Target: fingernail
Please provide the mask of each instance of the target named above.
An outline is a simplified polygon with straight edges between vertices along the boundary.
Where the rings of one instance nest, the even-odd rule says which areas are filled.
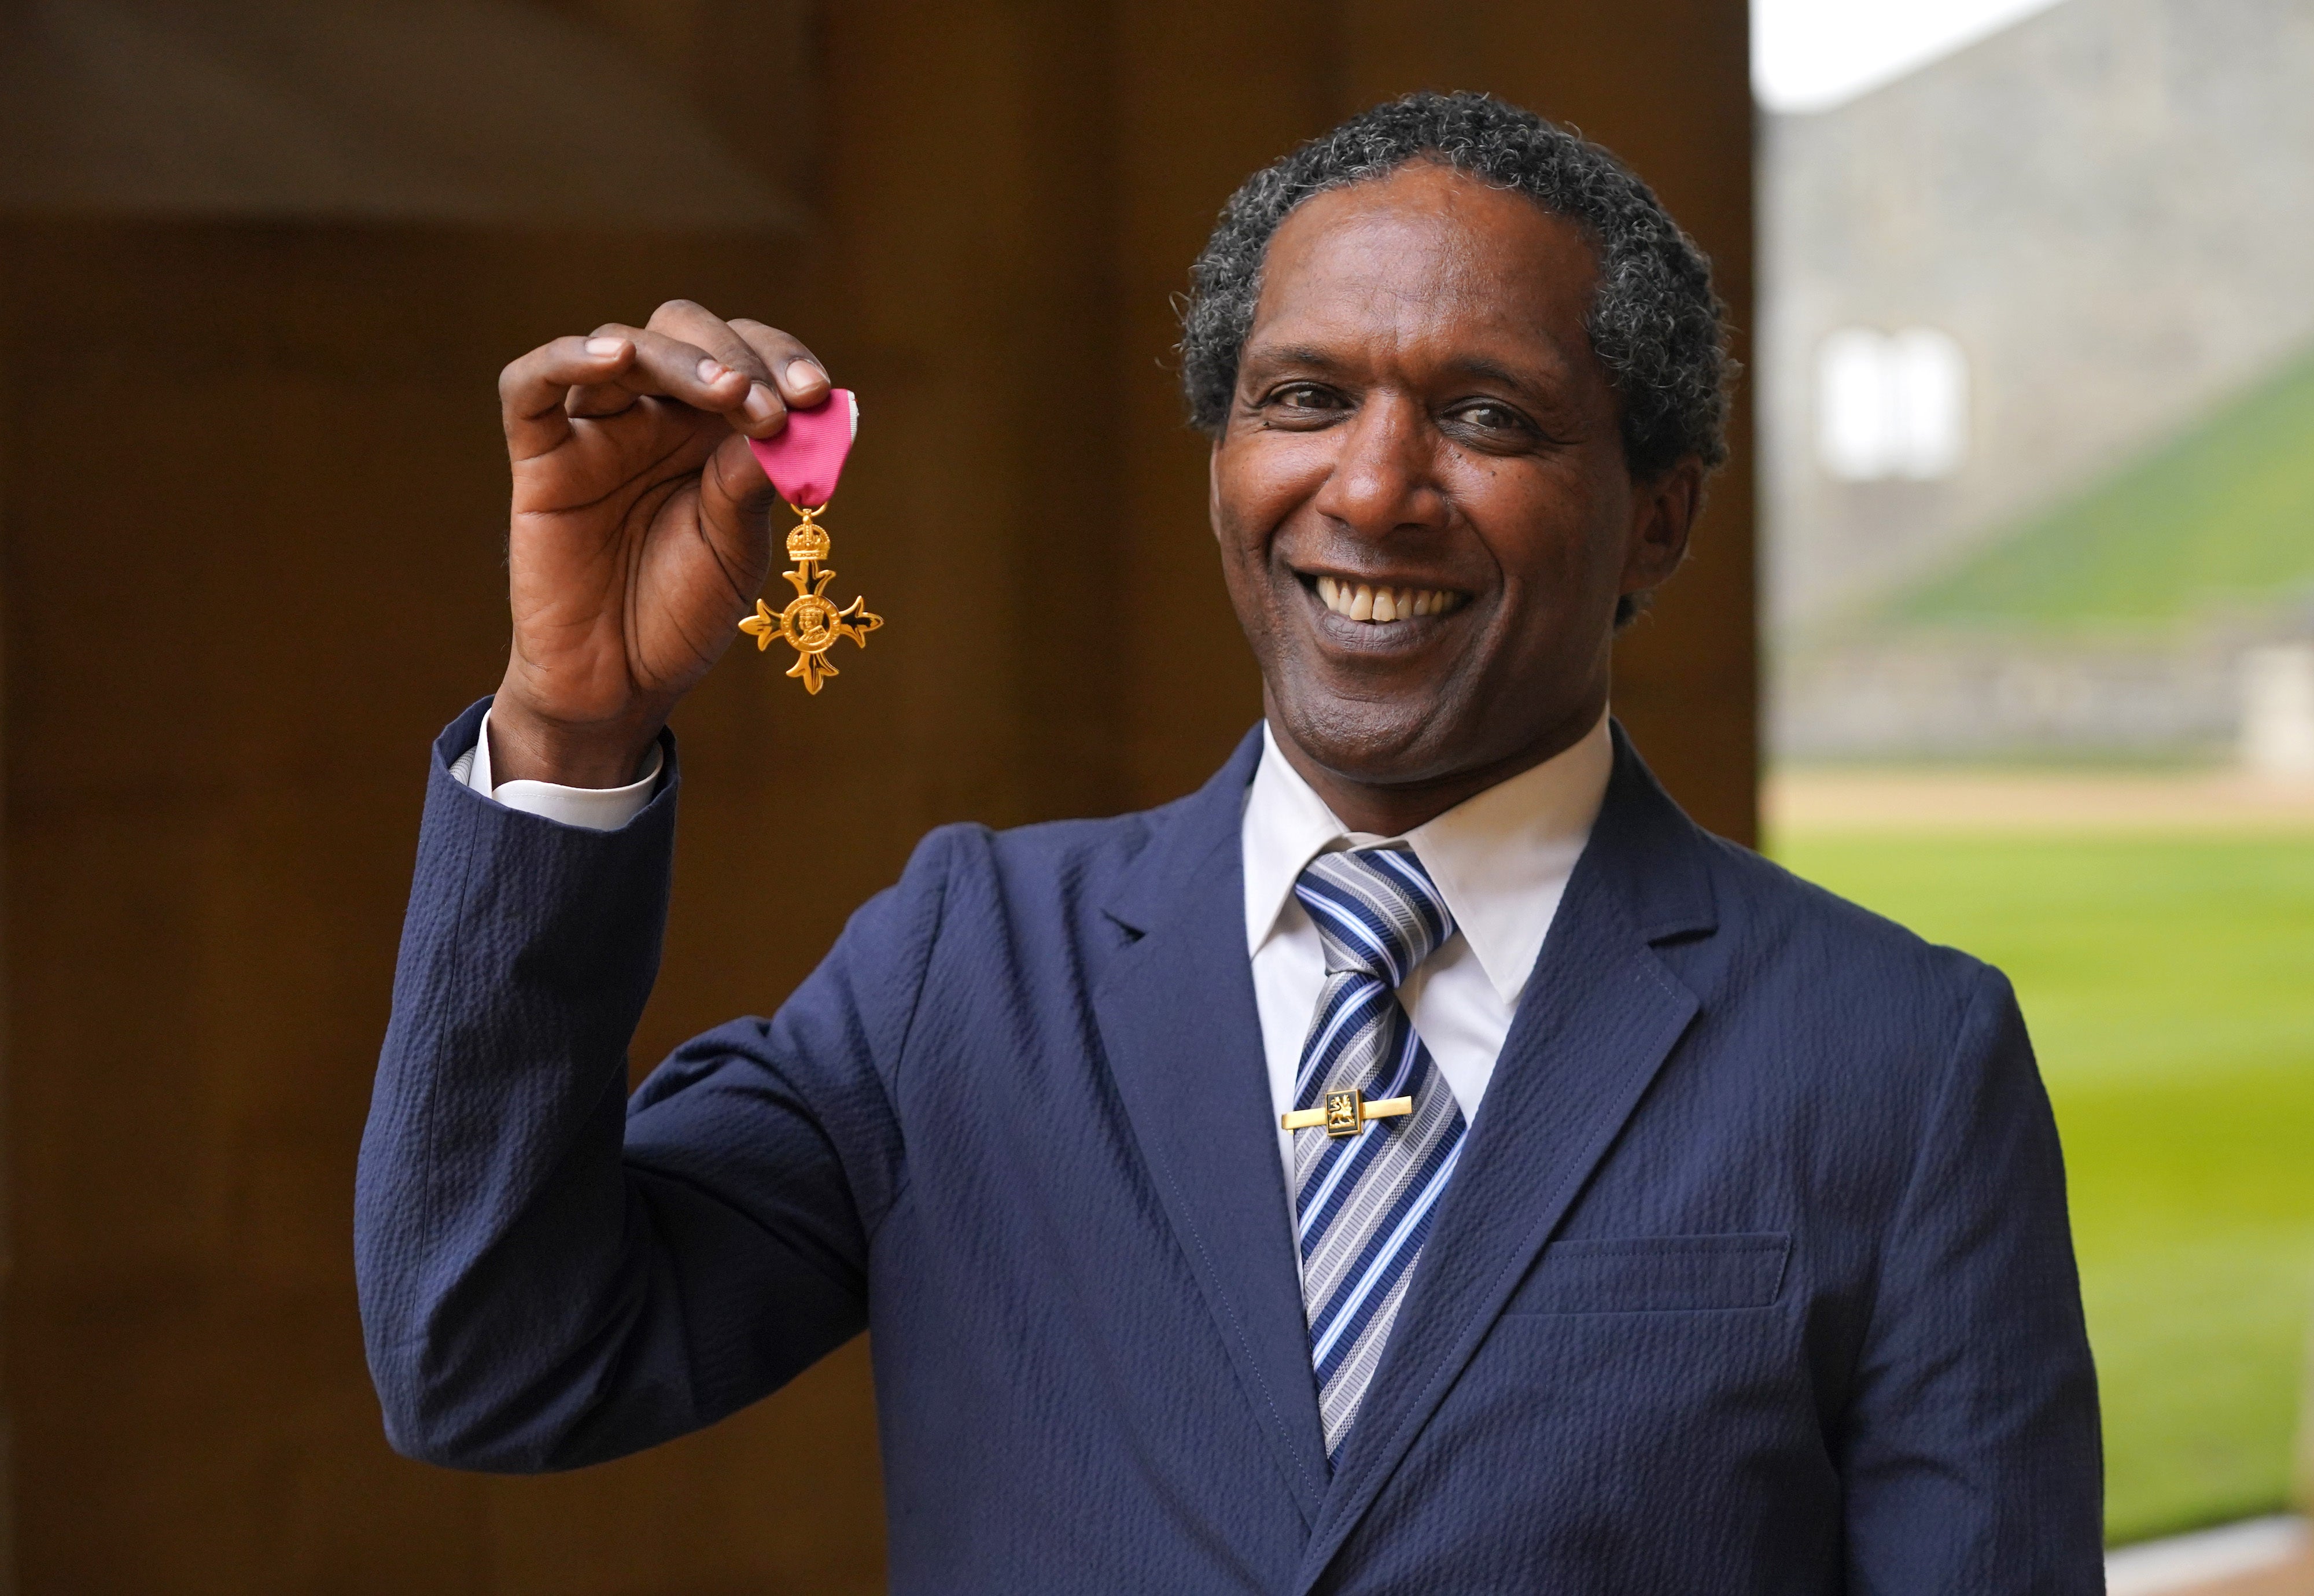
[[[800,388],[829,382],[826,375],[815,362],[799,359],[790,363],[784,375],[790,386]]]
[[[708,357],[702,360],[697,367],[700,379],[702,383],[712,384],[719,382],[728,372],[728,368],[717,360]]]
[[[751,385],[743,407],[744,413],[750,421],[759,423],[769,420],[778,412],[779,405],[773,395],[761,383]]]
[[[604,357],[616,355],[625,348],[625,340],[612,337],[599,337],[586,340],[585,351],[592,356]]]

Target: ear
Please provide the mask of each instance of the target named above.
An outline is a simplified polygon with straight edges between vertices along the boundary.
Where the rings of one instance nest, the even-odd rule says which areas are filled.
[[[1619,593],[1628,595],[1651,590],[1670,578],[1687,556],[1691,531],[1702,499],[1703,471],[1700,462],[1691,458],[1677,463],[1649,481],[1634,482],[1630,522]]]

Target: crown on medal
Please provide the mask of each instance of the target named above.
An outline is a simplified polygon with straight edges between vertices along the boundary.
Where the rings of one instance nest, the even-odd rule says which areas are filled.
[[[825,560],[830,546],[829,533],[808,518],[787,533],[786,551],[790,560]],[[815,512],[798,512],[808,516]]]

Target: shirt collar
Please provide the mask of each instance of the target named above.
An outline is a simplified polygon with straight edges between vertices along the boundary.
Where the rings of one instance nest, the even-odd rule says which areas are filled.
[[[1414,849],[1454,915],[1457,925],[1505,1005],[1515,1008],[1604,798],[1614,754],[1604,714],[1590,732],[1560,754],[1471,798],[1398,839],[1351,833],[1285,758],[1265,723],[1263,753],[1249,791],[1242,833],[1249,952],[1257,952],[1275,932],[1298,877],[1312,859],[1330,848],[1401,841]]]

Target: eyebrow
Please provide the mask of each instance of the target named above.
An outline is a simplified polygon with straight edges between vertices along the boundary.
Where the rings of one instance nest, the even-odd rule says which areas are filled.
[[[1524,376],[1500,362],[1475,355],[1449,361],[1444,368],[1455,375],[1493,381],[1514,392],[1539,401],[1550,399],[1552,388],[1550,373],[1540,380]],[[1242,358],[1242,364],[1267,366],[1300,366],[1323,372],[1341,370],[1344,363],[1315,345],[1280,345],[1251,351]]]
[[[1308,366],[1329,371],[1339,369],[1341,363],[1315,346],[1290,345],[1262,348],[1257,352],[1259,361],[1264,364]]]
[[[1449,361],[1447,369],[1455,373],[1494,381],[1518,392],[1532,393],[1538,392],[1538,385],[1532,378],[1524,376],[1500,363],[1482,357],[1471,357]]]

